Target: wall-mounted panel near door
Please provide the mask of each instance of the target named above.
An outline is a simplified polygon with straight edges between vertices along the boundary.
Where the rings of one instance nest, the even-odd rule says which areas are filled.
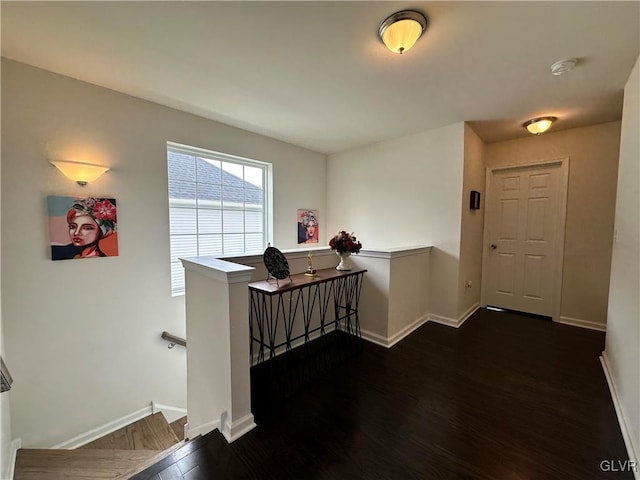
[[[568,176],[568,158],[548,162],[487,169],[487,177],[483,264],[482,304],[552,317],[556,321],[560,316],[560,306]]]

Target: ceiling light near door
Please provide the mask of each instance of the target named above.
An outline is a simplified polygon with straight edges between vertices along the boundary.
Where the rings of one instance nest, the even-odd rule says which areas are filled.
[[[378,33],[381,40],[392,52],[402,54],[411,48],[421,36],[427,25],[427,20],[425,16],[417,11],[406,10],[395,13],[384,20],[380,26]]]
[[[549,117],[541,117],[529,120],[522,125],[531,133],[534,134],[539,135],[547,131],[551,127],[552,123],[556,121],[558,117],[547,116]]]

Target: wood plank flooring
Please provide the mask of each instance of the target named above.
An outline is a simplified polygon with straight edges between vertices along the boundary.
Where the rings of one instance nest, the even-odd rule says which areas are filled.
[[[150,415],[81,447],[81,449],[120,449],[143,450],[164,450],[169,448],[176,444],[179,440],[174,432],[173,428],[169,425],[161,412]]]
[[[181,441],[184,440],[184,426],[186,425],[187,421],[187,417],[185,416],[171,423],[170,422],[170,427],[171,427],[177,439]]]
[[[162,413],[158,412],[102,437],[77,449],[18,449],[14,479],[19,480],[106,479],[126,479],[151,466],[185,445],[185,442],[179,442],[175,431],[179,431],[185,425],[186,417],[178,420],[172,424],[168,424]]]
[[[510,313],[479,310],[459,330],[429,322],[390,350],[366,342],[361,354],[334,370],[286,403],[277,411],[262,420],[256,429],[229,445],[217,431],[193,441],[135,477],[135,480],[271,479],[278,480],[389,479],[550,480],[633,479],[632,472],[602,472],[599,465],[604,460],[624,460],[628,459],[599,358],[604,346],[604,334]]]
[[[135,450],[88,449],[84,450],[51,449],[20,449],[17,454],[14,480],[61,480],[68,479],[87,480],[92,479],[111,480],[119,478],[130,478],[130,472],[140,471],[138,467],[158,455],[158,451]]]

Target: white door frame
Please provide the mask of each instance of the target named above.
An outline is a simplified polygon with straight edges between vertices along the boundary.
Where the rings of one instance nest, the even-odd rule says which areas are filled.
[[[525,169],[531,167],[550,166],[556,164],[560,164],[560,187],[559,194],[560,210],[558,218],[558,239],[555,251],[555,260],[553,268],[553,308],[552,321],[560,322],[564,251],[568,186],[569,162],[569,157],[525,163],[513,164],[486,168],[485,199],[490,199],[491,180],[493,172],[518,169]],[[486,289],[488,273],[488,246],[490,242],[488,238],[486,200],[485,203],[485,210],[483,240],[483,249],[481,295],[481,303],[483,307],[487,307],[486,296]]]

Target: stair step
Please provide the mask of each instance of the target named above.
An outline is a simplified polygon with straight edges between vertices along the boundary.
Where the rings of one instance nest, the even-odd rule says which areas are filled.
[[[129,478],[136,474],[137,474],[162,461],[166,457],[170,456],[177,452],[180,452],[183,447],[190,443],[190,442],[183,440],[176,444],[172,447],[168,449],[157,453],[155,457],[151,458],[131,469],[127,472],[125,478]]]
[[[184,440],[184,427],[187,422],[187,417],[185,416],[173,422],[170,425],[174,432],[176,436],[179,440]]]
[[[123,449],[138,450],[166,450],[180,441],[162,413],[158,412],[135,422],[79,448],[82,449],[114,449],[119,450]]]
[[[14,480],[55,480],[82,479],[86,480],[101,479],[120,479],[129,478],[131,471],[137,471],[140,465],[146,465],[153,459],[158,457],[160,452],[153,450],[118,450],[96,449],[77,449],[73,450],[57,449],[20,449],[17,453]]]

